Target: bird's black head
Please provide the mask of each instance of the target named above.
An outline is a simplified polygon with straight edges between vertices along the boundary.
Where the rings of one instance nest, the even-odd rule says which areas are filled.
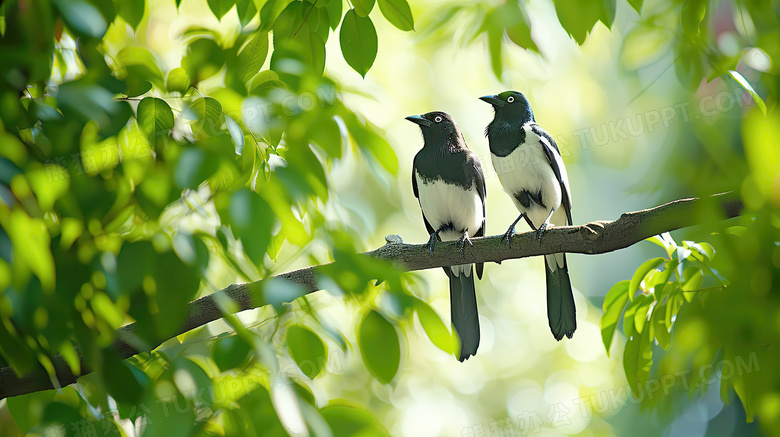
[[[446,113],[439,111],[435,111],[420,115],[408,116],[405,119],[419,125],[423,135],[426,145],[430,145],[435,146],[447,144],[451,145],[458,144],[464,144],[462,135],[458,126],[452,118]]]
[[[492,105],[495,112],[495,120],[510,124],[517,124],[522,125],[530,121],[534,121],[533,111],[527,99],[522,93],[515,91],[506,91],[499,94],[480,97],[480,99]]]

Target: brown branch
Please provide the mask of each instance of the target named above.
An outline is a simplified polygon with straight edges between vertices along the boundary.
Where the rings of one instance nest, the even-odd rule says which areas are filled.
[[[650,209],[622,214],[619,219],[612,221],[600,221],[578,226],[557,227],[549,229],[540,241],[532,231],[513,236],[511,249],[496,236],[472,239],[473,247],[468,247],[462,260],[454,242],[438,243],[432,255],[425,244],[406,244],[397,236],[387,236],[388,244],[362,255],[391,262],[401,271],[421,270],[472,262],[495,262],[561,252],[591,254],[600,254],[628,247],[654,235],[693,225],[735,217],[742,211],[742,202],[730,192],[699,199],[681,199]],[[272,303],[262,295],[263,284],[272,279],[285,280],[300,286],[300,293],[286,297],[285,301],[292,301],[298,296],[318,290],[317,275],[325,264],[301,269],[251,283],[233,284],[222,290],[201,298],[188,304],[188,317],[176,336],[221,318],[224,311],[236,312],[263,306]],[[41,372],[18,378],[11,367],[0,368],[0,399],[53,388],[50,379]],[[135,324],[129,324],[117,330],[114,347],[122,358],[128,358],[142,351],[148,351],[160,345],[140,345],[133,340]],[[57,356],[53,358],[58,380],[62,385],[73,384],[78,377],[92,372],[82,363],[81,375],[74,375],[61,357]],[[224,304],[232,301],[236,304],[233,309]]]

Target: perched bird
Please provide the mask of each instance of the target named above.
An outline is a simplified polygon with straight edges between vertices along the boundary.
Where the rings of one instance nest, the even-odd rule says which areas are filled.
[[[486,191],[484,177],[479,159],[467,146],[458,126],[449,115],[443,112],[431,112],[421,115],[405,117],[410,121],[419,125],[424,141],[423,147],[416,155],[413,162],[412,183],[414,195],[418,198],[426,228],[430,235],[428,247],[433,252],[436,241],[459,241],[461,258],[466,244],[472,245],[469,237],[484,236],[485,228],[485,205]],[[461,348],[456,354],[461,362],[476,354],[480,337],[477,306],[472,264],[464,264],[444,268],[450,280],[451,320]],[[479,262],[476,266],[476,274],[481,279],[484,265]]]
[[[521,92],[507,91],[500,94],[479,97],[492,105],[495,113],[494,120],[486,127],[486,135],[489,141],[492,162],[504,190],[512,199],[520,214],[507,230],[503,237],[510,246],[517,222],[523,217],[531,228],[536,230],[539,238],[550,225],[572,225],[570,188],[565,167],[558,148],[552,137],[536,123],[530,104]],[[545,255],[548,316],[549,325],[556,340],[561,340],[564,335],[571,338],[576,328],[575,306],[565,253]]]

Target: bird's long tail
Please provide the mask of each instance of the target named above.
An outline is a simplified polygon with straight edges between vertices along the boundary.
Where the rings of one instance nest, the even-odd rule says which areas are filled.
[[[450,279],[451,322],[459,340],[460,350],[455,352],[461,362],[476,354],[480,339],[480,333],[472,264],[466,266],[454,266]]]
[[[576,328],[576,312],[571,283],[569,277],[565,254],[560,253],[545,256],[546,286],[547,284],[547,308],[549,325],[554,336],[559,341],[565,336],[571,339]]]

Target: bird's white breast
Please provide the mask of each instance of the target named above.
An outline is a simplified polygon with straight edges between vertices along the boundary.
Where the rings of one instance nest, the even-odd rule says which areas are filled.
[[[540,139],[526,124],[523,128],[526,132],[525,141],[507,156],[501,157],[491,154],[492,163],[505,192],[510,195],[518,210],[527,214],[535,226],[539,226],[547,217],[551,209],[559,209],[561,205],[562,194],[560,185],[543,149]],[[541,191],[546,210],[532,202],[529,208],[523,207],[513,195],[526,190],[534,194]],[[552,218],[557,219],[558,213]],[[554,224],[560,224],[553,221]]]
[[[441,239],[445,241],[458,240],[462,235],[463,231],[467,229],[471,238],[482,226],[483,218],[483,205],[476,188],[472,185],[469,190],[453,184],[446,183],[440,179],[425,180],[415,170],[415,177],[417,182],[420,206],[426,218],[435,231],[444,224],[452,223],[456,231],[445,231],[440,234]]]

